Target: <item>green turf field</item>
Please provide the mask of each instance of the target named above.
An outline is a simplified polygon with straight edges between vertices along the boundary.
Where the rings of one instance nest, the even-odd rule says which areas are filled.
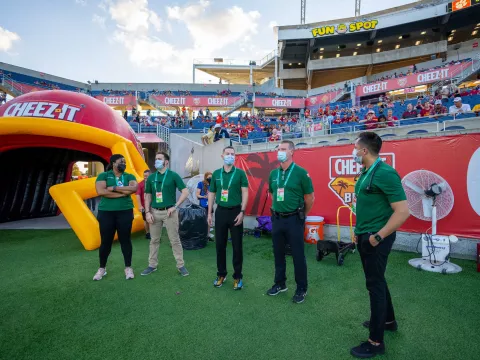
[[[350,359],[349,348],[368,338],[368,332],[360,324],[368,318],[368,300],[358,255],[347,256],[344,267],[337,267],[332,255],[316,263],[314,245],[307,246],[309,289],[305,304],[296,305],[291,301],[295,288],[291,259],[288,266],[288,292],[274,297],[264,295],[273,280],[273,258],[270,238],[246,238],[244,248],[244,290],[233,291],[231,278],[220,290],[212,286],[216,273],[214,244],[210,243],[205,249],[185,252],[186,265],[191,275],[185,278],[178,276],[168,240],[161,244],[159,271],[147,277],[141,277],[140,272],[147,266],[148,242],[139,235],[134,236],[133,266],[137,277],[129,282],[124,279],[123,262],[119,245],[115,244],[109,261],[107,277],[98,282],[91,281],[98,265],[98,253],[84,251],[72,231],[24,231],[0,231],[0,359],[196,359]],[[474,262],[454,260],[465,269],[461,274],[447,276],[417,271],[406,263],[414,254],[394,252],[391,256],[387,274],[400,328],[398,333],[386,333],[387,353],[383,359],[421,360],[438,359],[479,359],[480,303],[480,274],[476,273]],[[228,255],[231,259],[230,244]]]

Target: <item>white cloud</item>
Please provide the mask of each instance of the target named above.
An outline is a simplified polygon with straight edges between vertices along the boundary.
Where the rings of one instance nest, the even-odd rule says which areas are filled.
[[[21,39],[19,35],[16,33],[10,31],[1,27],[0,28],[0,51],[4,51],[7,52],[12,48],[13,44],[15,41],[19,41]]]
[[[75,3],[81,5],[81,6],[85,6],[87,5],[87,1],[85,0],[75,0]]]
[[[94,14],[92,18],[92,22],[98,25],[102,28],[103,28],[107,27],[105,25],[106,18],[101,16],[97,14]]]
[[[278,24],[276,21],[270,21],[268,25],[269,28],[273,28],[279,25]]]
[[[250,35],[257,33],[257,24],[260,14],[256,11],[247,12],[237,6],[219,11],[211,10],[210,1],[203,0],[184,6],[166,7],[168,19],[177,21],[180,25],[184,25],[193,40],[193,47],[189,48],[185,46],[175,45],[164,40],[159,36],[153,36],[152,31],[161,31],[164,27],[169,34],[173,32],[171,21],[161,19],[159,15],[149,7],[148,0],[103,0],[103,4],[107,7],[112,20],[116,22],[117,28],[113,34],[112,41],[122,44],[128,53],[129,60],[137,66],[143,68],[155,68],[166,74],[177,75],[185,79],[190,78],[193,58],[205,58],[219,55],[217,51],[228,45],[238,43],[252,43]]]

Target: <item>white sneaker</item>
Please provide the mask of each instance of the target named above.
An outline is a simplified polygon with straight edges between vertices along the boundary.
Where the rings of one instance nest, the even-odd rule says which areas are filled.
[[[127,267],[126,269],[125,267],[125,275],[127,280],[132,279],[134,279],[134,273],[132,268],[131,267]]]
[[[93,280],[98,281],[102,279],[103,277],[107,275],[107,273],[106,268],[99,268],[95,275],[94,274]]]

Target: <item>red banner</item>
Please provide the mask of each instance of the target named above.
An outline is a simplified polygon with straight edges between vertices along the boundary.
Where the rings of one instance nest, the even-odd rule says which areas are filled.
[[[231,106],[241,98],[239,97],[201,96],[169,96],[151,95],[150,97],[158,102],[160,106],[179,107],[227,107]]]
[[[113,107],[122,106],[136,106],[137,104],[137,100],[135,96],[131,95],[126,95],[128,96],[95,96],[95,98],[103,102],[108,105]]]
[[[337,91],[333,91],[321,94],[314,96],[312,96],[306,99],[305,104],[307,107],[311,106],[320,105],[324,105],[328,104],[334,100],[342,91],[343,90],[339,90]]]
[[[455,235],[463,237],[480,238],[480,134],[459,135],[383,142],[381,158],[396,169],[402,178],[414,171],[422,169],[435,173],[444,179],[452,189],[454,197],[453,209],[446,217],[438,221],[438,234]],[[294,159],[296,163],[308,170],[313,181],[316,199],[311,215],[323,216],[327,224],[335,224],[337,208],[351,203],[354,186],[354,179],[360,168],[352,159],[353,145],[331,146],[296,150]],[[250,200],[246,212],[252,215],[268,215],[272,203],[269,196],[264,213],[260,214],[267,195],[269,173],[279,166],[275,152],[265,152],[241,155],[237,156],[237,165],[246,171],[249,181]],[[424,221],[411,216],[400,230],[411,232],[424,232],[431,227],[431,221]],[[341,220],[341,225],[349,225],[346,214]]]
[[[472,66],[472,62],[465,62],[457,65],[453,65],[434,70],[417,73],[398,78],[377,82],[365,85],[356,86],[356,96],[360,97],[380,93],[384,93],[390,91],[427,84],[457,76],[459,74],[470,66]]]
[[[301,98],[274,98],[256,97],[254,103],[254,107],[265,108],[290,108],[301,109],[305,107],[305,99]]]

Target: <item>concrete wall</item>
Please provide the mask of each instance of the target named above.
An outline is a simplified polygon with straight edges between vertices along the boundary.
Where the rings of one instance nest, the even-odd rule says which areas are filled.
[[[72,86],[77,87],[83,89],[88,89],[88,84],[80,82],[67,79],[49,74],[43,73],[43,75],[40,74],[40,71],[33,70],[8,64],[6,63],[0,62],[0,68],[6,72],[10,71],[13,72],[46,80],[47,81],[51,81]]]
[[[404,48],[396,50],[386,51],[378,53],[354,56],[347,57],[316,60],[310,60],[308,64],[308,70],[324,70],[334,68],[338,68],[358,66],[367,66],[371,64],[376,64],[393,62],[404,59],[408,59],[423,56],[430,55],[447,51],[447,40],[438,42]]]

